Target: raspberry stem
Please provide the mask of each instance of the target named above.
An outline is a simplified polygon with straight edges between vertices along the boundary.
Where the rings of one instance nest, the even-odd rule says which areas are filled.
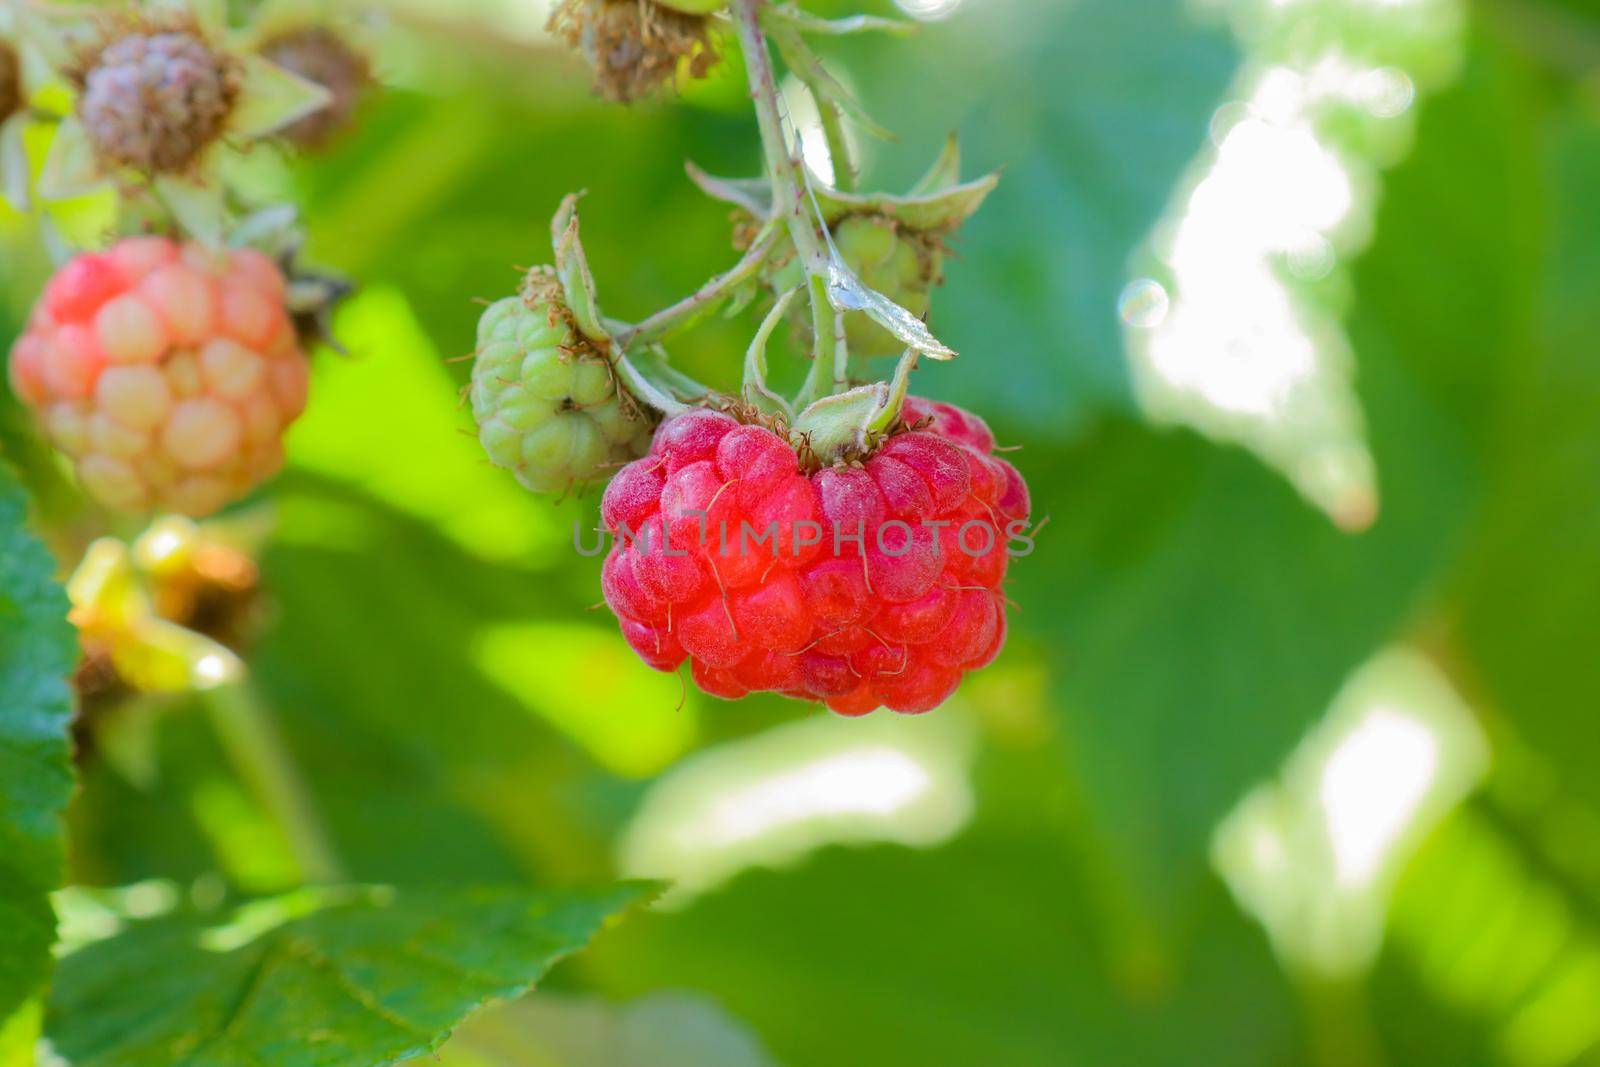
[[[859,169],[845,132],[845,110],[833,89],[836,84],[798,32],[780,17],[769,29],[769,35],[791,73],[805,85],[817,109],[819,124],[832,166],[832,186],[834,190],[847,193],[857,191]]]
[[[660,387],[642,372],[620,348],[611,356],[616,374],[635,397],[668,418],[689,411],[689,406],[673,397],[667,388]]]
[[[776,243],[777,228],[769,223],[737,264],[724,273],[708,281],[691,295],[633,325],[612,329],[613,339],[618,351],[626,352],[637,344],[662,340],[681,329],[691,325],[739,287],[757,275]]]
[[[215,732],[233,764],[285,837],[304,881],[325,885],[343,880],[343,872],[322,824],[314,802],[272,718],[248,680],[239,680],[201,692]]]
[[[773,215],[784,220],[807,280],[816,349],[811,368],[795,406],[800,409],[814,399],[840,391],[846,384],[847,352],[843,334],[843,321],[829,298],[830,256],[819,236],[819,222],[801,157],[793,149],[787,131],[767,40],[761,24],[761,12],[767,0],[734,0],[735,23],[741,47],[745,54],[749,82],[773,193]]]

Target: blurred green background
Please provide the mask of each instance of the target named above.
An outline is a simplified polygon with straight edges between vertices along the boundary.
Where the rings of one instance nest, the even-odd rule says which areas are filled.
[[[549,994],[480,1021],[446,1051],[448,1064],[673,1065],[1512,1065],[1600,1064],[1600,97],[1600,14],[1579,0],[903,0],[922,34],[826,43],[825,52],[899,143],[862,142],[868,186],[902,189],[957,130],[970,173],[1003,167],[1002,186],[964,230],[931,321],[962,358],[920,370],[913,389],[984,413],[1033,487],[1040,547],[1012,567],[1013,635],[1005,655],[933,716],[845,721],[778,698],[721,704],[638,664],[597,602],[599,561],[573,555],[572,524],[594,525],[598,499],[535,499],[484,461],[458,400],[478,309],[548,254],[547,220],[562,194],[584,188],[584,235],[608,314],[642,318],[733,261],[728,213],[684,178],[686,157],[718,175],[757,172],[757,143],[737,62],[679,97],[622,110],[593,98],[578,63],[546,38],[538,0],[397,0],[367,29],[386,88],[335,152],[307,163],[259,162],[246,178],[265,196],[291,189],[311,227],[310,258],[360,279],[336,331],[350,355],[318,354],[311,409],[289,438],[290,467],[265,497],[277,521],[262,565],[272,621],[251,663],[354,879],[396,883],[579,882],[626,874],[673,881],[666,903],[623,924],[554,974]],[[72,812],[73,878],[91,886],[163,878],[275,891],[298,876],[286,844],[227,768],[204,718],[171,705],[154,722],[149,774],[91,757]],[[13,335],[48,266],[27,221],[3,216],[1,338]],[[755,317],[710,323],[673,348],[701,379],[731,385]],[[13,457],[36,447],[9,396],[0,423]]]

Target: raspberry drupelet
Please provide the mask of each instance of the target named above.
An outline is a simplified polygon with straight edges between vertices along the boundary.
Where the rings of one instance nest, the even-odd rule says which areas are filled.
[[[711,695],[731,699],[759,690],[824,702],[837,713],[860,716],[883,706],[902,713],[928,712],[953,694],[964,674],[990,663],[1005,643],[1003,588],[1010,542],[1026,532],[1030,506],[1027,488],[1014,466],[992,454],[993,437],[980,418],[948,405],[911,398],[904,409],[907,430],[890,436],[864,462],[807,471],[789,441],[771,430],[704,409],[682,414],[659,427],[649,455],[624,467],[608,486],[602,502],[602,521],[616,540],[603,565],[602,588],[629,644],[651,668],[671,672],[689,658],[694,681]]]
[[[56,273],[34,309],[27,329],[11,349],[10,378],[15,394],[36,411],[51,442],[74,462],[82,487],[104,506],[122,512],[174,511],[198,517],[214,512],[276,472],[282,461],[282,434],[305,407],[309,371],[285,305],[286,280],[275,263],[254,250],[214,251],[157,237],[125,238],[108,252],[79,255]]]

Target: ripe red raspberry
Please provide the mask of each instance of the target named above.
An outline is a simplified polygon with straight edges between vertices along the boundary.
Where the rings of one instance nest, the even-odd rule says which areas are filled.
[[[998,654],[1006,635],[1003,593],[1010,538],[1025,531],[1030,505],[1026,486],[1016,468],[991,454],[992,439],[981,419],[947,405],[912,399],[905,414],[910,429],[889,438],[864,463],[805,471],[791,443],[771,430],[700,409],[661,425],[648,456],[624,467],[606,488],[601,519],[617,539],[602,568],[602,588],[629,644],[651,667],[670,672],[691,658],[693,677],[702,690],[729,700],[761,689],[823,702],[840,714],[861,716],[883,705],[902,713],[926,713],[952,695],[965,672],[985,666]]]
[[[100,502],[118,511],[170,510],[200,516],[213,512],[276,472],[282,461],[281,434],[305,407],[308,371],[285,304],[285,277],[269,258],[250,249],[219,252],[155,237],[128,238],[106,253],[80,255],[52,278],[11,354],[10,378],[14,392],[38,413],[50,440],[75,462],[80,483]]]

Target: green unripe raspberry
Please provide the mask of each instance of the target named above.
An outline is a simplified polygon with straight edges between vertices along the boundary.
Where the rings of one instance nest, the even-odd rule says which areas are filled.
[[[874,215],[856,215],[843,220],[833,227],[833,237],[842,257],[866,285],[882,293],[918,317],[926,316],[931,306],[931,289],[939,279],[941,256],[937,238],[902,229],[893,219]],[[846,317],[846,336],[851,355],[870,356],[898,355],[902,347],[896,338],[861,314]]]
[[[519,296],[502,299],[488,308],[480,318],[477,355],[473,368],[470,396],[481,443],[494,464],[512,471],[520,483],[534,492],[557,492],[606,475],[615,466],[643,455],[649,446],[653,422],[632,398],[621,391],[603,354],[577,330],[562,300],[559,282],[547,267],[531,271]]]
[[[865,268],[884,264],[894,259],[900,243],[895,226],[891,220],[870,216],[853,216],[842,221],[833,229],[834,237],[842,253]]]
[[[522,464],[517,476],[528,488],[541,492],[561,491],[572,479],[570,472],[577,470],[599,470],[607,461],[612,449],[593,420],[580,412],[564,411],[556,414],[539,426],[521,435],[519,456]]]
[[[655,0],[659,5],[690,15],[706,15],[711,14],[726,6],[726,0]]]

